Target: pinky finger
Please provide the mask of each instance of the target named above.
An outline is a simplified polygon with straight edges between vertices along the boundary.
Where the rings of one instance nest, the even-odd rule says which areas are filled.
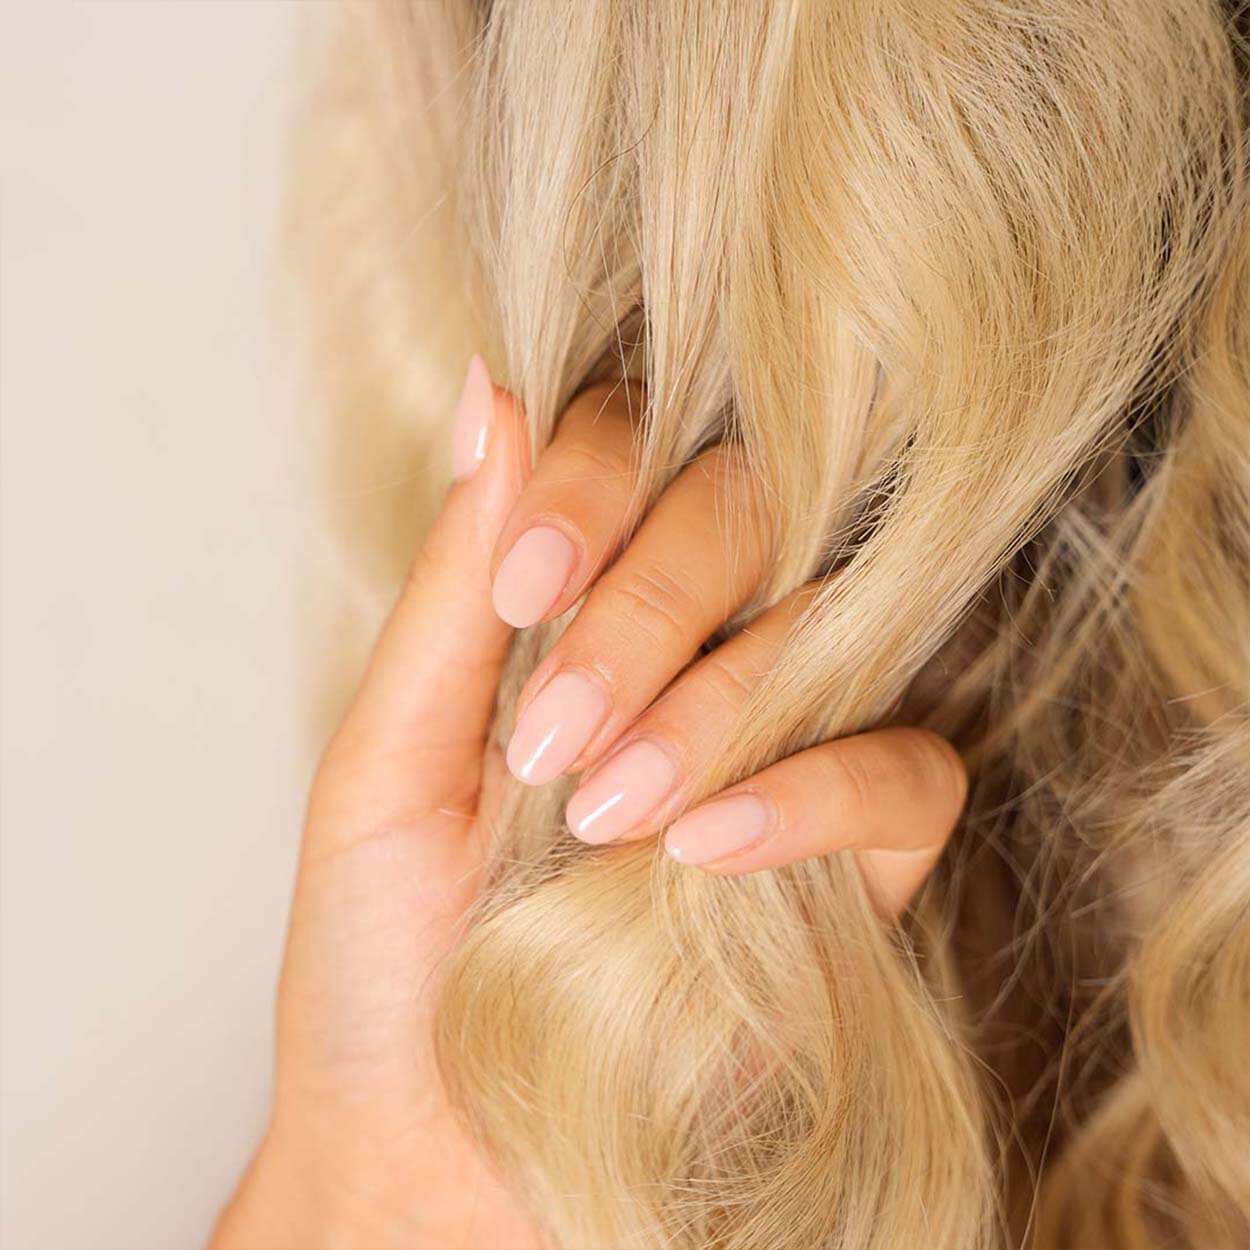
[[[675,860],[727,876],[773,868],[833,852],[856,851],[878,909],[891,921],[900,915],[934,866],[959,818],[967,793],[967,776],[959,755],[948,742],[926,729],[892,727],[822,744],[781,761],[686,813],[667,830],[664,847]]]

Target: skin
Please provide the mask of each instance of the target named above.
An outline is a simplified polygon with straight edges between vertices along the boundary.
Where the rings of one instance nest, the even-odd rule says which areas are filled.
[[[632,734],[663,736],[686,772],[717,747],[710,730],[767,664],[804,597],[802,591],[698,663],[689,664],[704,638],[751,592],[762,559],[727,569],[723,543],[695,538],[725,467],[710,454],[680,476],[621,554],[630,435],[628,405],[622,395],[591,390],[574,402],[532,474],[527,470],[523,417],[507,393],[493,387],[483,459],[452,488],[381,634],[352,707],[326,750],[312,788],[278,1000],[275,1087],[268,1130],[214,1234],[210,1250],[312,1250],[325,1245],[411,1250],[539,1250],[541,1234],[460,1125],[439,1078],[431,1043],[437,967],[455,941],[457,926],[478,888],[489,819],[504,764],[487,744],[498,678],[513,631],[492,610],[491,577],[512,542],[538,517],[575,535],[579,561],[549,617],[591,591],[583,609],[523,692],[524,703],[564,664],[584,665],[611,693],[611,714],[572,771],[599,763]],[[731,860],[688,871],[746,872],[836,850],[857,852],[885,919],[897,916],[940,852],[964,802],[965,776],[954,749],[925,730],[886,729],[819,746],[776,764],[726,793],[751,792],[768,804],[774,823],[766,840]],[[692,592],[651,617],[634,607],[624,624],[620,607],[638,585],[688,585]],[[651,836],[681,808],[681,795],[626,836]]]

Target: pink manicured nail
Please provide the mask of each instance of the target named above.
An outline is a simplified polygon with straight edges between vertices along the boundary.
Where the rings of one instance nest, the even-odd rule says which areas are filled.
[[[571,540],[559,530],[550,526],[536,526],[523,533],[504,558],[496,574],[492,590],[492,600],[496,613],[507,623],[518,628],[529,626],[542,619],[563,591],[576,564],[577,552]]]
[[[695,865],[707,864],[748,849],[765,838],[773,825],[773,814],[769,805],[755,794],[744,793],[707,803],[684,815],[670,827],[665,838],[665,848],[669,855],[680,862]]]
[[[653,742],[643,739],[630,744],[613,757],[574,794],[566,809],[566,820],[572,832],[583,841],[593,844],[602,844],[618,838],[639,823],[671,792],[677,780],[677,768],[671,757]]]
[[[539,692],[521,715],[506,751],[507,766],[514,776],[531,785],[545,784],[564,772],[574,761],[606,718],[609,710],[608,696],[597,684],[581,674],[569,671],[557,674]]]
[[[472,476],[485,457],[494,410],[494,390],[489,373],[481,356],[475,354],[469,363],[455,415],[453,434],[453,471],[456,481],[463,481]]]

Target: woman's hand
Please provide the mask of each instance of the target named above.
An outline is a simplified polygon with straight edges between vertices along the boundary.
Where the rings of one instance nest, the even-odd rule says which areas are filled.
[[[837,740],[794,755],[687,812],[691,783],[718,750],[756,681],[770,666],[816,587],[800,588],[722,646],[690,665],[707,638],[751,599],[764,573],[766,527],[759,495],[736,461],[720,446],[704,453],[675,479],[618,557],[631,489],[630,459],[635,437],[625,391],[594,388],[574,401],[503,528],[494,557],[493,603],[502,619],[523,627],[562,613],[589,590],[581,611],[523,688],[506,762],[516,778],[543,785],[563,772],[585,772],[566,812],[570,832],[590,844],[643,838],[669,825],[665,847],[676,860],[726,875],[768,868],[835,851],[857,851],[880,909],[889,919],[899,915],[934,864],[963,806],[967,782],[962,760],[945,740],[922,728],[890,728]]]
[[[501,763],[485,745],[512,626],[555,616],[592,588],[579,615],[527,685],[507,764],[530,785],[593,765],[568,808],[571,830],[592,842],[647,836],[681,812],[686,781],[709,755],[805,600],[801,591],[691,667],[701,644],[750,594],[760,574],[759,526],[739,527],[735,559],[720,527],[716,490],[733,490],[751,508],[749,484],[731,479],[726,457],[710,451],[676,479],[615,563],[625,524],[632,431],[625,394],[593,389],[574,402],[532,475],[526,475],[522,415],[475,361],[464,386],[454,437],[457,478],[376,647],[356,700],[322,761],[313,787],[278,1001],[275,1094],[269,1130],[214,1237],[214,1250],[312,1250],[323,1245],[420,1250],[538,1248],[542,1237],[462,1128],[444,1093],[431,1045],[437,969],[477,888]],[[666,834],[670,854],[720,872],[744,872],[842,848],[859,851],[886,914],[897,914],[938,855],[963,803],[963,773],[953,749],[926,731],[891,729],[830,743],[777,764],[681,817]]]

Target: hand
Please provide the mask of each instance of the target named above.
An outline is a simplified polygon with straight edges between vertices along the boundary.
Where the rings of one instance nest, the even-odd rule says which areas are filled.
[[[683,814],[702,770],[714,759],[758,678],[771,667],[789,631],[817,591],[815,584],[797,590],[723,645],[690,665],[707,638],[751,600],[765,571],[767,526],[764,507],[741,465],[724,446],[708,450],[678,476],[617,558],[628,517],[634,432],[626,393],[597,387],[574,400],[505,525],[496,548],[493,599],[500,616],[521,627],[560,615],[590,588],[584,606],[521,691],[516,729],[507,751],[508,766],[521,781],[542,785],[563,772],[586,772],[566,811],[569,831],[590,844],[649,837],[668,825],[665,847],[676,860],[722,874],[750,872],[836,851],[856,851],[880,911],[891,920],[901,913],[936,861],[962,809],[967,789],[966,771],[954,747],[932,732],[912,727],[887,728],[834,741],[794,755]]]
[[[464,1132],[443,1090],[431,1044],[437,970],[477,889],[502,764],[486,743],[511,625],[552,617],[593,586],[580,614],[526,685],[508,766],[531,785],[593,764],[568,808],[571,830],[588,842],[648,836],[681,809],[686,788],[811,593],[801,590],[689,669],[699,645],[752,593],[765,559],[761,525],[745,524],[735,559],[718,520],[717,491],[750,492],[722,452],[710,451],[682,473],[611,568],[626,522],[632,432],[625,395],[594,388],[573,403],[532,476],[526,474],[522,417],[508,395],[492,387],[480,362],[471,367],[458,413],[455,450],[458,476],[376,647],[358,696],[323,759],[313,787],[279,995],[275,1093],[269,1131],[214,1237],[214,1250],[312,1250],[323,1245],[439,1250],[455,1247],[538,1250],[542,1236]],[[963,803],[963,771],[952,748],[924,730],[888,729],[817,747],[773,766],[678,820],[666,834],[670,854],[720,872],[750,871],[841,848],[858,850],[886,914],[896,915],[934,861]]]

